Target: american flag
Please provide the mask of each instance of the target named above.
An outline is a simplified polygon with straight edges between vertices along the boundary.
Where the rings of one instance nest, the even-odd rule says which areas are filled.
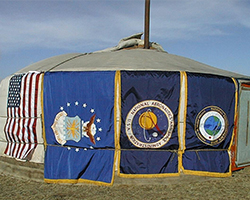
[[[7,118],[4,130],[5,132],[7,142],[7,146],[5,150],[5,154],[13,157],[19,159],[28,159],[32,151],[36,148],[37,144],[37,137],[36,130],[38,114],[37,111],[38,95],[38,89],[40,84],[41,78],[41,73],[34,72],[30,73],[15,75],[10,79],[9,85],[9,89],[7,107]]]

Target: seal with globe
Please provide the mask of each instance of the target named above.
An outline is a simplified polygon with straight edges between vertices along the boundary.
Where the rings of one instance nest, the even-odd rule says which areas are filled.
[[[220,108],[216,106],[208,106],[198,113],[195,123],[195,131],[198,138],[204,143],[213,146],[223,141],[225,138],[227,134],[228,126],[228,120],[226,115],[224,111]]]

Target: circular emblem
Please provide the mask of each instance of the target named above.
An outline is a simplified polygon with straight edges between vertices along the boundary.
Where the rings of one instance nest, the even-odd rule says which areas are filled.
[[[174,117],[172,112],[169,107],[161,102],[154,100],[147,100],[138,103],[134,106],[132,108],[129,112],[126,119],[125,126],[127,136],[131,143],[137,147],[142,148],[160,148],[168,142],[171,137],[174,127]]]
[[[198,138],[205,144],[213,146],[223,141],[225,138],[227,134],[228,130],[228,120],[225,112],[220,108],[216,106],[208,106],[199,112],[196,118],[195,123],[195,131],[197,135]]]

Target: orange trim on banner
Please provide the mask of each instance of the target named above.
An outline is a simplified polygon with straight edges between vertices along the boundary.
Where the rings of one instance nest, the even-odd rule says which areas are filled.
[[[242,83],[241,85],[242,87],[246,87],[250,88],[250,82],[249,84],[245,83]]]

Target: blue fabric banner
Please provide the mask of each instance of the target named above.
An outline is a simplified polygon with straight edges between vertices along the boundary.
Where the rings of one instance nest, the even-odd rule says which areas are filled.
[[[122,150],[121,153],[120,172],[126,174],[155,174],[178,173],[178,154],[176,151],[175,153],[167,151],[149,151],[145,150],[133,151],[134,150],[128,151]]]
[[[199,171],[215,173],[222,172],[220,173],[229,172],[229,167],[230,159],[227,151],[185,151],[183,162],[183,166],[185,166],[185,169],[196,171],[201,172]]]
[[[58,181],[64,182],[66,178],[75,183],[75,179],[83,179],[107,183],[111,183],[113,176],[114,148],[115,148],[114,135],[114,86],[115,72],[47,72],[44,76],[44,114],[45,132],[47,147],[45,155],[45,180],[49,182]]]
[[[229,172],[230,159],[227,151],[231,142],[234,125],[235,107],[235,86],[234,82],[231,78],[213,75],[209,75],[192,73],[187,73],[188,91],[187,113],[186,126],[186,136],[185,140],[186,150],[183,156],[183,165],[184,169],[189,170],[209,172],[224,173]]]
[[[178,173],[178,159],[177,152],[179,147],[177,126],[178,120],[178,114],[180,90],[180,72],[165,72],[143,71],[121,71],[121,114],[122,118],[120,140],[121,153],[120,162],[120,174],[145,174],[174,173]]]
[[[46,152],[45,163],[45,178],[47,182],[81,182],[81,180],[98,181],[106,183],[111,183],[113,175],[114,155],[114,150],[100,150],[98,149],[88,150],[80,148],[69,147],[65,148],[58,146],[47,146]]]

